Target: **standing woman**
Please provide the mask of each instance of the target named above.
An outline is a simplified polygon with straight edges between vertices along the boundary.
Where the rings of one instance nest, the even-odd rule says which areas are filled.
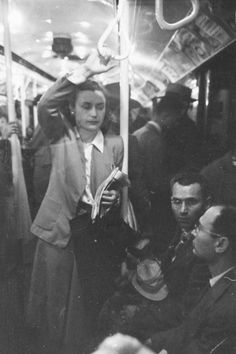
[[[103,88],[96,82],[91,80],[91,76],[107,71],[113,67],[106,63],[110,60],[109,55],[106,61],[95,52],[88,57],[85,63],[72,73],[60,79],[48,90],[39,103],[38,108],[39,123],[51,144],[52,162],[52,169],[48,188],[44,199],[33,223],[31,232],[39,238],[36,252],[31,284],[28,318],[36,327],[43,327],[48,337],[54,340],[53,345],[51,340],[48,349],[49,353],[75,353],[79,353],[84,344],[87,344],[95,329],[96,319],[102,304],[113,291],[113,285],[115,270],[115,240],[107,237],[97,224],[92,224],[90,215],[96,189],[108,176],[114,167],[122,167],[123,155],[123,142],[121,136],[105,137],[101,130],[106,115],[106,99]],[[118,209],[120,197],[119,190],[104,191],[102,198],[102,205],[112,210]],[[66,108],[69,104],[74,113],[75,121],[74,126]]]

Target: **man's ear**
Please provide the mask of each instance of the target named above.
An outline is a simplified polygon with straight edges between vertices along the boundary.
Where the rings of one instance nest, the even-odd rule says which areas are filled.
[[[205,205],[205,211],[211,207],[212,205],[212,200],[211,196],[209,196],[206,198]]]
[[[227,248],[228,250],[229,245],[229,241],[227,237],[222,236],[222,237],[217,238],[216,243],[216,252],[218,253],[222,253],[226,252]]]

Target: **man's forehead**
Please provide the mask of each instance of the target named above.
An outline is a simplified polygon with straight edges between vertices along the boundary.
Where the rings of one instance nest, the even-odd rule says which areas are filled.
[[[207,209],[207,210],[202,216],[200,219],[200,223],[205,226],[208,226],[208,228],[213,224],[216,218],[220,215],[222,207],[218,206],[214,206]]]
[[[195,183],[188,185],[182,185],[177,182],[173,184],[172,191],[172,197],[179,198],[179,199],[198,198],[202,196],[202,194],[201,187],[199,183]]]

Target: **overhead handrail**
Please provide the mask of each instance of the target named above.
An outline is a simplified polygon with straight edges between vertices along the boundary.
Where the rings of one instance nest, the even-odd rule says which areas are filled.
[[[200,6],[199,1],[200,0],[191,0],[192,5],[192,9],[191,13],[184,18],[174,23],[170,23],[165,21],[163,13],[163,0],[156,0],[155,3],[155,16],[157,21],[159,25],[162,29],[173,30],[175,30],[187,24],[196,18],[198,14]]]
[[[112,20],[103,33],[98,41],[97,47],[98,53],[102,56],[104,56],[104,46],[105,42],[112,32],[115,27],[119,22],[123,11],[124,5],[123,7],[124,1],[125,0],[120,0],[119,3],[116,17]],[[122,55],[112,55],[112,58],[119,61],[126,59],[129,56],[130,50],[129,48],[126,53]],[[124,36],[127,43],[129,42],[128,37],[126,34],[125,36]]]

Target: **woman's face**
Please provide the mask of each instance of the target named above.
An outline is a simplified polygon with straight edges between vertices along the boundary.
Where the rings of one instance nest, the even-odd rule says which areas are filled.
[[[83,130],[87,132],[92,132],[96,133],[100,129],[105,117],[105,112],[106,100],[103,92],[99,91],[92,91],[87,90],[87,91],[79,91],[76,97],[75,108],[75,113],[76,125],[79,130]]]

